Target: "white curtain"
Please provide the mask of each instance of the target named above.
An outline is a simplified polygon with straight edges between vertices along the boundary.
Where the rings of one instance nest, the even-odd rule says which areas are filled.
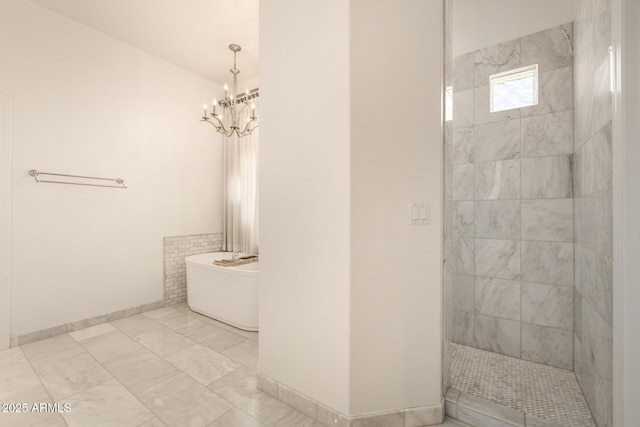
[[[259,129],[256,128],[251,135],[241,138],[235,135],[231,137],[224,137],[224,168],[223,191],[223,244],[222,249],[225,251],[244,252],[248,254],[258,254],[258,153]],[[246,108],[240,112],[240,127],[246,125],[247,119],[251,114],[251,108]],[[225,118],[225,124],[229,125],[228,113]]]

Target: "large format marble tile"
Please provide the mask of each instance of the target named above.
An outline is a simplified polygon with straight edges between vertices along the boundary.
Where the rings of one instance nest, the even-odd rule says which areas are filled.
[[[474,131],[474,161],[479,162],[501,160],[520,158],[520,119],[514,119],[512,120],[505,120],[492,123],[476,125]]]
[[[522,358],[531,361],[571,370],[573,369],[573,332],[559,329],[535,325],[527,323],[522,323]]]
[[[166,427],[166,423],[165,425],[159,418],[155,417],[141,424],[137,427]]]
[[[473,140],[474,131],[474,127],[468,127],[466,128],[458,128],[453,130],[453,136],[452,147],[453,149],[451,159],[453,164],[470,163],[473,161],[474,145],[474,138]]]
[[[521,66],[521,62],[520,39],[515,39],[502,43],[498,44],[476,51],[474,55],[474,62],[475,70],[474,83],[475,87],[483,86],[489,84],[489,79],[490,75],[506,71],[517,68]]]
[[[521,176],[519,159],[479,163],[474,164],[474,195],[476,200],[496,200],[501,199],[516,200],[520,198],[520,182]]]
[[[241,366],[240,364],[210,349],[199,344],[197,344],[166,356],[166,360],[202,384],[207,385],[229,373]]]
[[[248,340],[229,348],[221,353],[227,357],[250,368],[256,369],[258,362],[258,344],[251,340]]]
[[[598,426],[609,426],[613,425],[613,381],[608,380],[604,380],[601,378],[596,377],[595,384],[595,402],[596,400],[594,416]]]
[[[155,331],[162,330],[163,326],[143,314],[137,315],[111,322],[113,326],[125,334],[134,338],[145,333]]]
[[[79,341],[110,332],[115,331],[115,328],[111,324],[107,323],[103,323],[90,327],[77,330],[69,333],[69,335],[77,341]]]
[[[506,319],[520,321],[520,303],[521,297],[520,282],[518,281],[499,279],[484,277],[476,277],[475,282],[475,313]]]
[[[572,170],[572,155],[560,155],[558,156],[552,156],[528,158],[522,159],[522,199],[528,199],[561,198],[571,198],[573,193]]]
[[[24,355],[20,347],[16,347],[11,349],[0,351],[0,399],[4,399],[10,396],[25,392],[33,388],[41,385],[40,381],[32,368],[30,363]]]
[[[161,308],[143,313],[143,315],[152,319],[156,319],[164,316],[176,313],[178,310],[174,307],[163,307]]]
[[[160,383],[145,390],[136,396],[148,407],[168,426],[206,426],[222,416],[233,408],[232,404],[226,401],[213,392],[183,373],[179,373]]]
[[[538,64],[540,72],[571,66],[573,63],[573,34],[572,23],[568,23],[560,26],[553,27],[549,29],[525,36],[521,38],[521,60],[523,65]]]
[[[70,335],[66,334],[44,340],[21,346],[22,350],[31,363],[35,368],[62,360],[85,352],[83,349]]]
[[[53,399],[59,401],[80,392],[112,380],[113,376],[106,371],[94,358],[87,353],[83,353],[63,360],[42,366],[37,369],[40,379]]]
[[[218,326],[202,321],[202,325],[198,326],[197,327],[195,323],[191,323],[189,329],[182,329],[176,330],[181,334],[195,341],[201,341],[206,339],[216,334],[223,332],[230,332]]]
[[[26,404],[29,409],[27,412],[5,412],[0,415],[0,427],[17,427],[21,426],[40,427],[64,427],[67,425],[60,414],[56,412],[39,412],[30,410],[34,404],[38,405],[48,403],[52,403],[51,398],[45,389],[41,385],[26,391],[12,396],[8,399],[3,400],[4,403],[19,403]]]
[[[474,101],[473,114],[473,121],[476,126],[489,123],[504,121],[521,117],[521,109],[513,109],[495,112],[490,112],[489,86],[482,86],[474,88],[473,103]]]
[[[201,344],[215,351],[219,352],[223,352],[229,348],[241,343],[248,339],[229,330],[219,328],[214,333],[200,340],[200,344]]]
[[[522,280],[533,282],[562,285],[573,286],[574,282],[574,244],[561,242],[547,242],[523,241],[521,254]]]
[[[474,276],[458,274],[451,274],[451,281],[452,290],[451,301],[451,307],[456,310],[460,310],[473,313],[474,311],[474,295],[475,281]]]
[[[214,423],[209,425],[209,427],[264,427],[264,425],[260,423],[256,420],[244,412],[237,408],[233,408],[233,409],[223,416],[215,421]]]
[[[475,239],[475,274],[478,276],[493,277],[507,279],[518,279],[520,276],[520,242],[512,240]]]
[[[591,137],[575,154],[575,185],[576,195],[588,195],[599,192],[610,191],[612,188],[612,170],[613,166],[612,155],[612,145],[611,122]]]
[[[459,56],[453,60],[453,85],[454,91],[460,91],[469,89],[473,89],[474,85],[475,66],[474,61],[475,52],[470,52]]]
[[[504,239],[520,240],[520,200],[503,200],[501,201],[475,201],[475,236],[479,238]]]
[[[473,164],[461,164],[453,166],[453,200],[473,200],[474,194],[473,185],[474,187],[474,168]]]
[[[134,427],[153,418],[153,414],[127,390],[114,380],[77,394],[65,400],[64,403],[68,403],[73,410],[62,415],[70,427],[78,426],[82,427],[98,425],[102,426],[125,427],[129,426]]]
[[[567,67],[539,73],[538,104],[530,107],[520,108],[523,117],[573,110],[573,67]]]
[[[545,199],[543,200],[523,200],[521,205],[522,235],[522,240],[560,241],[569,242],[573,241],[573,199]]]
[[[145,348],[141,348],[131,353],[125,354],[109,360],[104,365],[119,381],[133,393],[137,393],[161,382],[178,373],[178,369],[155,354]]]
[[[246,367],[241,367],[230,374],[212,383],[209,388],[230,402],[262,423],[268,426],[273,425],[296,411],[294,409],[269,395],[257,389],[257,380],[255,371]]]
[[[148,332],[140,335],[135,338],[136,341],[145,347],[162,357],[166,356],[170,354],[191,346],[196,342],[169,329],[165,328],[161,330]]]
[[[451,340],[456,343],[471,346],[475,346],[474,321],[474,315],[472,312],[468,312],[457,310],[452,310]]]
[[[448,257],[446,261],[448,270],[453,273],[473,275],[474,271],[475,255],[474,242],[474,238],[449,238]]]
[[[610,257],[613,257],[613,196],[612,191],[607,191],[586,196],[578,197],[574,200],[575,206],[575,242],[594,251]]]
[[[522,152],[522,157],[532,157],[552,155],[571,154],[573,151],[573,130],[574,126],[572,110],[560,112],[521,118],[521,130]]]
[[[522,321],[528,323],[573,331],[573,326],[574,314],[573,310],[574,296],[574,288],[572,287],[523,282],[522,285]]]
[[[474,89],[464,91],[454,92],[453,97],[453,125],[454,129],[459,128],[466,128],[474,125]]]
[[[295,411],[286,416],[275,425],[275,427],[326,427],[316,420],[298,411]]]
[[[520,322],[475,314],[475,339],[477,348],[503,354],[514,357],[520,357]]]
[[[83,347],[94,357],[100,362],[104,364],[110,360],[126,354],[128,354],[143,348],[129,337],[119,331],[114,331],[81,341]]]
[[[452,202],[453,207],[452,218],[452,235],[456,237],[474,237],[474,201],[458,201],[456,202]]]
[[[178,312],[159,317],[154,320],[158,323],[170,329],[172,329],[180,333],[188,332],[206,325],[207,323],[189,314],[180,312]]]

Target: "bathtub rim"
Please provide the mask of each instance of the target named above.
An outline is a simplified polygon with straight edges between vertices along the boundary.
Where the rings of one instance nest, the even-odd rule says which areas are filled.
[[[210,253],[198,254],[189,256],[185,258],[185,264],[194,267],[206,269],[222,273],[250,277],[257,277],[259,274],[259,261],[252,263],[236,266],[227,267],[214,265],[212,261],[232,258],[232,252],[212,252]],[[247,269],[246,266],[250,266],[257,269]]]

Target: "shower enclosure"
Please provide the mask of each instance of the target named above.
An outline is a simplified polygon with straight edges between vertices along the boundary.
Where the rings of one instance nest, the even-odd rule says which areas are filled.
[[[469,2],[445,0],[445,280],[445,356],[444,383],[447,415],[473,425],[612,426],[612,198],[610,34],[610,1],[579,0],[572,20],[463,52],[452,44],[456,30],[454,13],[463,13]]]

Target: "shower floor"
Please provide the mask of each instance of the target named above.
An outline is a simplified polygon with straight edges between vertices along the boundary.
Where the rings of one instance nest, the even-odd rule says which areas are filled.
[[[583,395],[573,372],[473,348],[451,343],[450,387],[464,394],[493,402],[523,414],[523,419],[537,420],[533,422],[527,422],[526,425],[559,425],[571,427],[595,426]]]

